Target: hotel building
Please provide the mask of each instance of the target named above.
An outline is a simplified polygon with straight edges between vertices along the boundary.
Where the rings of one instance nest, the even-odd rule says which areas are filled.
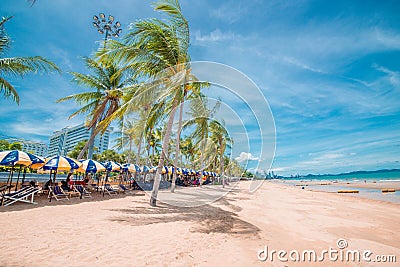
[[[49,157],[58,155],[65,156],[76,147],[77,144],[81,141],[90,139],[90,129],[86,128],[84,124],[82,124],[72,127],[66,127],[58,131],[55,131],[51,137],[50,135],[48,154]],[[113,127],[109,127],[103,135],[97,135],[94,141],[94,145],[97,149],[96,153],[101,153],[108,149],[109,143],[109,137]]]

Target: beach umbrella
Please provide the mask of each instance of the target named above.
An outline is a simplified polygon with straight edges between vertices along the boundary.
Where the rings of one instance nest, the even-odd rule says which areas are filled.
[[[165,174],[169,172],[169,170],[167,166],[163,166],[162,169],[162,174]],[[156,173],[157,171],[158,166],[154,166],[156,167],[152,167],[149,171],[151,173]]]
[[[175,168],[172,166],[168,166],[167,169],[167,173],[169,174],[173,174],[175,172]]]
[[[143,167],[142,165],[141,172],[145,173],[150,172],[150,168],[148,166],[144,165]]]
[[[46,171],[49,170],[50,172],[50,183],[52,179],[52,174],[53,176],[53,183],[55,182],[57,173],[59,171],[70,171],[79,168],[81,164],[80,162],[74,159],[68,157],[62,156],[56,156],[49,158],[41,168],[42,169]],[[51,203],[51,198],[49,200]]]
[[[141,172],[141,168],[138,165],[134,164],[126,163],[128,164],[124,164],[122,168],[124,171],[128,171],[134,173],[139,173]]]
[[[53,182],[55,182],[57,172],[60,171],[68,171],[72,170],[77,169],[81,166],[80,162],[74,159],[68,157],[62,156],[56,156],[49,158],[45,164],[41,167],[44,170],[50,170],[50,178],[51,180],[51,175],[54,174]]]
[[[45,164],[42,167],[43,170],[60,171],[68,171],[73,169],[77,169],[81,166],[80,162],[74,159],[68,157],[62,156],[56,156],[49,158]]]
[[[17,190],[17,186],[19,181],[20,175],[22,168],[22,166],[28,166],[34,164],[39,164],[44,162],[45,161],[41,158],[37,156],[30,153],[17,150],[7,150],[9,151],[4,151],[0,152],[0,165],[5,166],[12,166],[12,168],[9,176],[7,180],[7,186],[9,183],[11,187],[13,175],[15,165],[20,165],[19,171],[18,173],[18,177],[15,190]],[[9,191],[9,193],[11,188],[10,186]]]
[[[102,163],[106,168],[107,171],[116,172],[118,172],[122,170],[122,165],[118,163],[112,161],[108,161],[106,162],[102,162]]]
[[[110,171],[111,172],[118,172],[122,171],[123,168],[121,164],[111,161],[105,161],[107,162],[102,162],[102,163],[105,167],[107,171],[106,174],[105,178],[102,182],[102,186],[106,183],[107,183]],[[104,187],[103,190],[103,196],[104,198],[105,189]]]
[[[106,170],[106,167],[102,164],[101,163],[91,159],[89,159],[81,162],[81,166],[77,169],[78,172],[91,173],[95,173]]]

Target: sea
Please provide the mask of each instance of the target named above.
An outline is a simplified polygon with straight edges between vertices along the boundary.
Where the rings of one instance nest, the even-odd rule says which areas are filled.
[[[374,181],[378,182],[385,181],[400,181],[400,170],[387,170],[389,171],[369,172],[362,172],[350,173],[334,175],[312,175],[296,177],[284,177],[283,180],[310,181],[350,181],[357,182],[367,180],[367,182]]]
[[[312,175],[301,177],[282,178],[281,181],[287,184],[308,190],[329,192],[332,193],[337,193],[338,190],[346,189],[351,190],[358,190],[359,194],[345,194],[348,195],[372,199],[400,204],[400,191],[389,193],[382,193],[382,189],[372,188],[361,188],[351,187],[351,183],[358,183],[362,182],[369,183],[380,183],[391,182],[398,183],[397,189],[400,189],[400,170],[387,170],[389,171],[369,172],[361,172],[333,175]],[[340,185],[340,184],[346,183],[345,187]],[[313,183],[307,184],[307,182],[315,182]],[[325,185],[324,183],[329,183],[329,185]]]

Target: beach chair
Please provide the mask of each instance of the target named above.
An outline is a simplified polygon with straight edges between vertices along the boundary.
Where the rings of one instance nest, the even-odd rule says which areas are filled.
[[[111,196],[113,194],[117,194],[119,193],[115,190],[114,189],[110,184],[105,184],[104,187],[104,192],[110,195]]]
[[[119,189],[120,187],[121,192],[126,193],[130,193],[134,192],[123,184],[119,184]]]
[[[37,204],[34,200],[34,195],[41,189],[37,187],[26,187],[12,193],[4,194],[3,199],[4,197],[2,205],[7,206],[17,202],[20,202],[32,204]]]
[[[49,186],[49,192],[48,197],[50,200],[49,199],[50,203],[53,196],[57,201],[62,200],[69,200],[67,193],[66,195],[65,193],[61,187],[57,185],[53,186]]]
[[[78,192],[80,195],[81,200],[83,198],[92,198],[91,193],[85,189],[82,185],[74,185],[74,191]]]

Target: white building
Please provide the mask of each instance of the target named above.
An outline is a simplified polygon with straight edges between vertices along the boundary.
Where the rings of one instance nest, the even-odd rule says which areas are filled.
[[[47,151],[48,149],[47,144],[43,143],[44,142],[39,142],[27,140],[20,138],[16,138],[12,137],[3,139],[7,141],[11,144],[12,143],[20,143],[21,145],[21,150],[38,156],[45,157],[47,156]]]
[[[47,155],[48,148],[46,144],[41,142],[37,142],[31,141],[24,140],[20,141],[22,144],[22,151],[34,154],[35,155],[43,157],[46,157]]]
[[[77,144],[81,141],[90,139],[90,129],[86,128],[84,124],[82,124],[72,127],[66,127],[58,131],[55,131],[50,138],[49,143],[48,156],[59,156],[57,155],[65,156],[76,147]],[[101,153],[108,149],[109,143],[109,137],[112,130],[111,127],[102,135],[96,135],[94,142],[94,146],[98,149],[95,153]]]

